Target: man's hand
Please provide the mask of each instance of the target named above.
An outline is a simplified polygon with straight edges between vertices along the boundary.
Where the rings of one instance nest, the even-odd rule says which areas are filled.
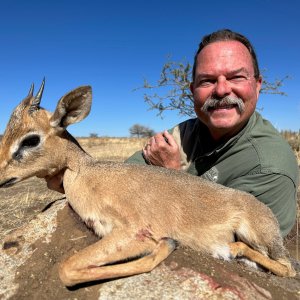
[[[47,187],[50,189],[64,194],[65,193],[63,185],[63,177],[65,170],[63,170],[54,176],[46,176],[45,179],[47,183]]]
[[[143,150],[144,157],[148,163],[157,166],[166,167],[164,168],[180,170],[181,165],[181,161],[179,148],[174,138],[168,131],[164,131],[163,133],[159,133],[149,139]]]

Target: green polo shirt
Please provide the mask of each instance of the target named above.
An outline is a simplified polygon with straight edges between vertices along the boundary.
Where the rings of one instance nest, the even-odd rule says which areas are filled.
[[[220,145],[215,145],[209,134],[207,127],[198,119],[191,119],[179,124],[170,130],[180,148],[181,156],[181,169],[193,175],[200,176],[228,187],[248,192],[267,205],[273,211],[279,222],[282,236],[287,235],[293,226],[296,219],[297,190],[299,177],[299,170],[295,156],[289,145],[274,128],[269,122],[263,119],[259,113],[255,112],[251,117],[244,129],[235,136],[225,143]],[[125,162],[131,163],[146,164],[141,151],[138,151]]]

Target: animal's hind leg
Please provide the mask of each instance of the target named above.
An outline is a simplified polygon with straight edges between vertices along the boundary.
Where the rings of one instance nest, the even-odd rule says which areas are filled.
[[[281,262],[273,260],[266,256],[255,250],[254,250],[244,243],[242,242],[237,242],[233,243],[229,243],[231,255],[234,257],[238,257],[243,256],[259,264],[269,270],[273,273],[279,276],[286,277],[293,277],[297,274],[295,272],[288,261],[281,260],[283,261]]]
[[[96,243],[84,249],[72,256],[61,264],[59,272],[61,279],[65,285],[70,286],[80,283],[104,279],[121,277],[138,274],[151,271],[154,268],[170,254],[176,247],[174,239],[164,238],[155,243],[152,239],[142,240],[131,238],[127,235],[123,232],[113,232]],[[142,255],[146,255],[138,259],[127,262],[119,263],[118,262]]]

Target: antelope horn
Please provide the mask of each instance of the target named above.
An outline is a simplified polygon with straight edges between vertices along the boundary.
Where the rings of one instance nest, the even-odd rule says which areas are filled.
[[[39,90],[36,95],[32,101],[29,109],[29,113],[31,113],[37,110],[39,110],[40,106],[40,104],[44,88],[45,82],[45,78],[44,78],[41,85]]]
[[[34,88],[34,84],[32,83],[27,97],[32,97],[33,95]]]
[[[41,86],[36,96],[35,95],[35,99],[34,103],[35,102],[39,105],[41,100],[44,88],[45,82],[45,77],[42,82]]]

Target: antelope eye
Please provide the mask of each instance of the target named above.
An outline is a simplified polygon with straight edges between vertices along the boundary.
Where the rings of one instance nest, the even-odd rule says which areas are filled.
[[[31,135],[27,137],[21,142],[21,143],[20,147],[23,148],[32,148],[38,146],[38,145],[40,142],[40,136],[38,135]]]

